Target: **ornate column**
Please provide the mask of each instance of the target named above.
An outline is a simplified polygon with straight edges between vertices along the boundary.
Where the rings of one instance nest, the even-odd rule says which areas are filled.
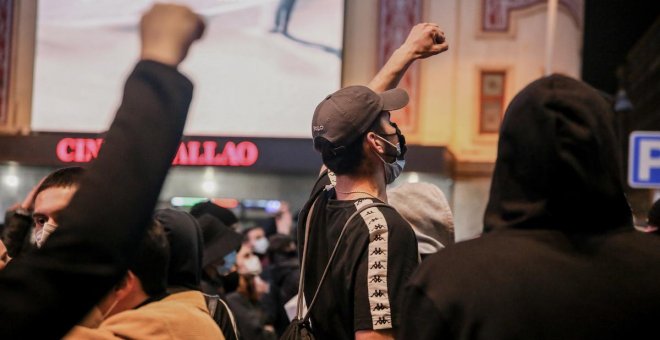
[[[411,28],[416,24],[421,22],[422,14],[422,0],[380,0],[379,32],[378,55],[379,60],[378,64],[380,68],[391,55],[405,40]],[[392,117],[402,129],[413,134],[417,131],[418,113],[417,114],[418,100],[419,68],[415,63],[407,72],[400,82],[399,87],[405,89],[408,93],[410,97],[410,104]]]
[[[536,6],[546,5],[548,0],[482,0],[481,32],[487,32],[504,33],[508,32],[511,33],[511,18],[513,13],[518,12]],[[564,10],[575,20],[578,25],[581,25],[581,21],[584,4],[583,0],[559,0],[559,6]]]
[[[0,0],[0,128],[9,125],[8,105],[9,97],[8,99],[11,64],[10,64],[12,52],[13,14],[13,0]]]

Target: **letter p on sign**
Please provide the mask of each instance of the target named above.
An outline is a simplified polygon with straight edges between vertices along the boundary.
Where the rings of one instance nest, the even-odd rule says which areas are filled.
[[[636,131],[630,134],[628,177],[630,186],[636,188],[660,188],[660,132],[656,131]]]

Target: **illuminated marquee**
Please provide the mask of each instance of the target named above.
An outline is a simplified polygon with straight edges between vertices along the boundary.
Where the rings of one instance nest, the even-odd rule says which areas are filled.
[[[230,141],[224,144],[221,152],[218,152],[218,143],[215,141],[183,141],[180,145],[172,165],[193,166],[217,166],[248,167],[253,165],[257,161],[259,154],[258,147],[252,142],[248,141],[244,141],[237,143]],[[68,163],[86,163],[96,158],[103,142],[102,138],[63,138],[57,143],[56,150],[57,157],[61,162]]]

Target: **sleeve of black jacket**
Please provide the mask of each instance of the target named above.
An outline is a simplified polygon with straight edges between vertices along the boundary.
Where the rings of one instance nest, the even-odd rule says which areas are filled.
[[[5,216],[5,227],[2,233],[2,237],[8,253],[11,258],[16,258],[27,249],[30,247],[29,241],[32,222],[31,218],[14,212],[8,212]]]
[[[96,304],[122,276],[152,214],[162,185],[179,143],[192,95],[192,84],[174,68],[151,61],[140,61],[126,82],[122,103],[112,124],[98,158],[91,166],[78,191],[60,217],[60,225],[42,249],[26,255],[0,273],[0,339],[49,339],[60,338]]]

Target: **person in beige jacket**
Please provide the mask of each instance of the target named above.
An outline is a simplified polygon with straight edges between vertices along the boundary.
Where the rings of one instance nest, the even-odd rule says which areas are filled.
[[[77,326],[69,333],[65,339],[200,339],[225,339],[216,323],[210,318],[204,298],[199,291],[186,291],[170,295],[158,301],[152,302],[135,309],[130,309],[113,315],[104,320],[95,328]],[[96,317],[101,316],[97,313]]]
[[[220,329],[209,314],[204,296],[198,291],[189,290],[171,294],[167,294],[167,276],[170,251],[169,244],[163,226],[158,220],[154,219],[139,247],[136,258],[129,264],[129,268],[123,280],[112,289],[97,305],[81,324],[73,328],[65,338],[72,339],[225,339]]]

